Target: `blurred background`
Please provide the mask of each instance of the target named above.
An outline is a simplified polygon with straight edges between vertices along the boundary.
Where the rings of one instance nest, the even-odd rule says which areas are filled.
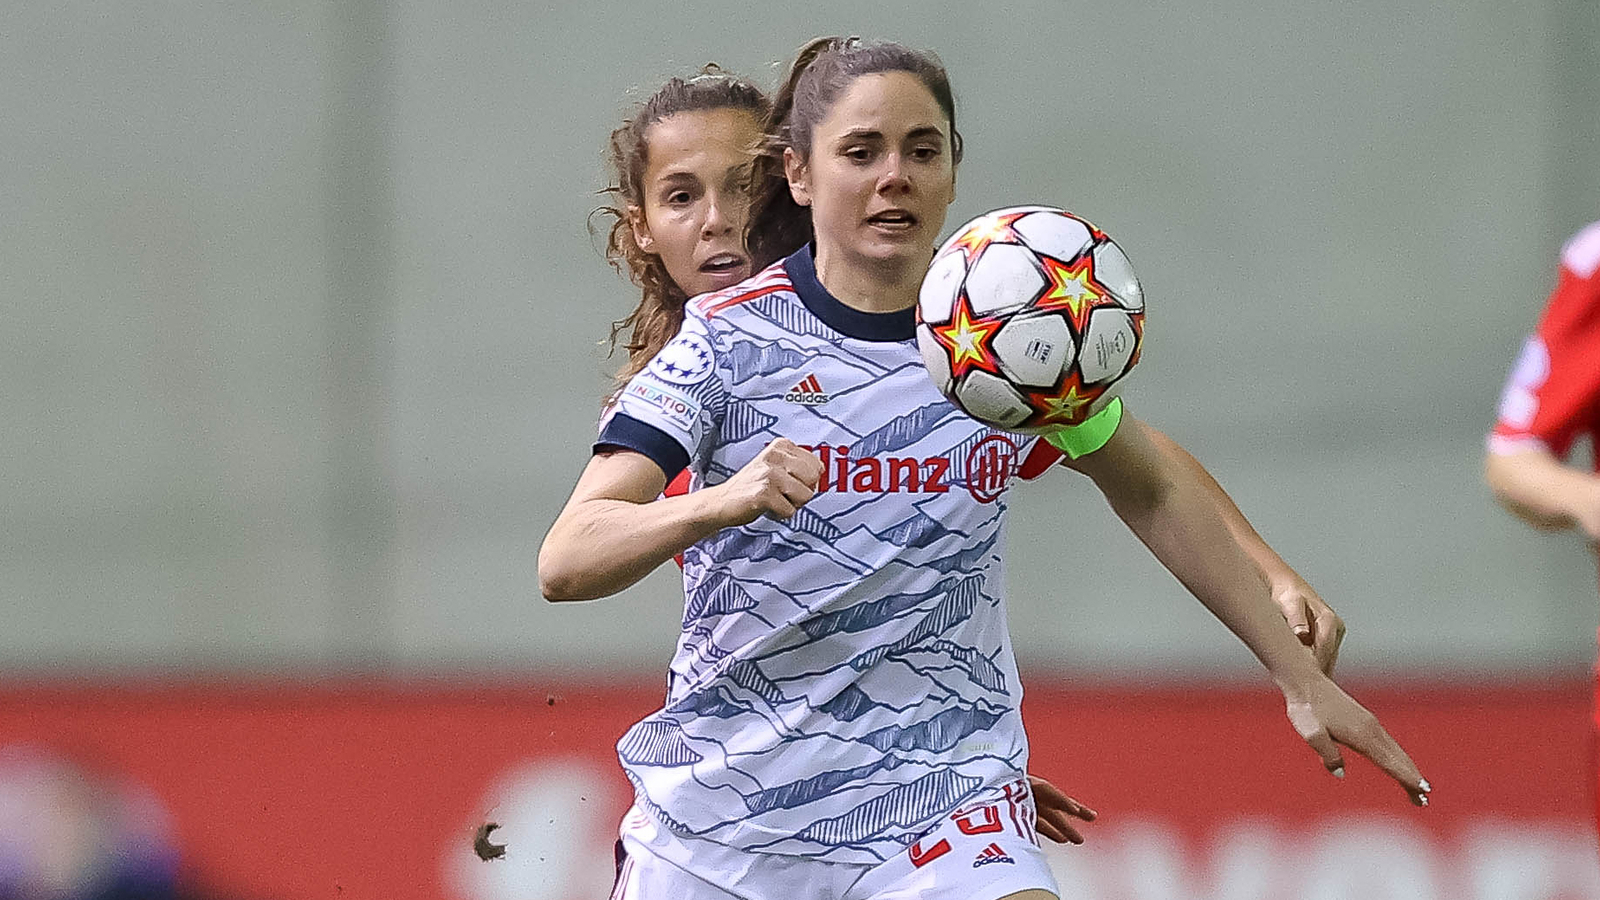
[[[609,889],[609,839],[627,796],[609,744],[657,699],[682,607],[674,570],[603,602],[548,606],[536,590],[536,548],[583,466],[610,370],[599,342],[638,294],[607,268],[585,224],[606,178],[601,149],[632,102],[710,60],[771,87],[796,46],[819,33],[858,33],[936,50],[951,70],[968,148],[948,226],[995,206],[1051,202],[1093,219],[1129,251],[1150,301],[1147,353],[1125,392],[1131,409],[1173,436],[1211,469],[1262,533],[1348,621],[1340,674],[1413,753],[1438,790],[1434,809],[1418,813],[1368,765],[1335,789],[1290,732],[1256,663],[1117,523],[1088,482],[1067,472],[1015,492],[1008,586],[1038,770],[1106,814],[1087,845],[1054,856],[1070,898],[1600,898],[1593,829],[1589,690],[1598,612],[1595,558],[1573,536],[1539,536],[1496,508],[1479,474],[1499,386],[1552,285],[1560,243],[1600,213],[1600,5],[1590,0],[1298,3],[849,3],[743,8],[705,2],[580,4],[397,0],[97,3],[13,3],[0,27],[0,813],[0,897],[198,896],[268,898],[582,898]],[[471,857],[472,827],[499,819],[509,856],[488,864]]]

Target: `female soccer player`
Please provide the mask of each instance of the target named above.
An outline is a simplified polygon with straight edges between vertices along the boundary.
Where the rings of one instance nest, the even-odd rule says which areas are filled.
[[[1584,471],[1566,460],[1575,440],[1584,433],[1600,446],[1600,358],[1600,221],[1581,229],[1562,249],[1557,281],[1535,333],[1528,338],[1502,393],[1497,420],[1488,441],[1485,477],[1498,500],[1509,511],[1538,528],[1549,530],[1576,529],[1594,548],[1600,548],[1600,452],[1595,453],[1596,471]],[[1596,726],[1600,726],[1600,689],[1597,685]],[[1599,774],[1593,787],[1600,797]]]
[[[592,460],[540,552],[541,587],[552,598],[600,597],[629,585],[675,552],[684,552],[687,609],[665,708],[632,728],[618,748],[638,796],[628,830],[630,870],[621,888],[717,897],[800,892],[821,897],[1044,897],[1056,890],[1029,831],[1019,687],[1004,624],[998,564],[1005,489],[977,491],[965,472],[975,451],[1004,456],[1016,477],[1036,477],[1060,457],[1045,441],[1019,441],[961,415],[935,392],[910,342],[916,291],[952,194],[960,149],[947,79],[937,64],[900,46],[831,41],[810,46],[797,61],[773,111],[794,208],[771,202],[758,206],[749,232],[757,255],[795,238],[815,240],[745,282],[695,299],[679,331],[620,394]],[[1423,805],[1429,787],[1373,717],[1332,684],[1283,627],[1264,586],[1193,476],[1161,454],[1137,428],[1112,424],[1098,448],[1076,441],[1073,467],[1090,475],[1128,525],[1269,668],[1288,702],[1291,721],[1336,774],[1343,774],[1337,741],[1373,757]],[[655,499],[669,478],[688,467],[694,489],[685,496]],[[798,400],[792,388],[802,379],[819,387]]]
[[[629,315],[612,326],[612,347],[622,331],[632,329],[627,345],[629,360],[617,377],[620,389],[679,331],[687,298],[739,282],[750,274],[749,256],[742,243],[748,203],[746,188],[751,153],[759,143],[771,102],[759,88],[710,64],[692,79],[671,78],[611,134],[607,156],[615,183],[608,189],[618,205],[600,210],[614,217],[607,239],[607,258],[642,289],[641,301]],[[1058,843],[1084,843],[1077,821],[1093,821],[1098,814],[1041,777],[1029,775],[1039,834]],[[683,493],[688,479],[680,477],[665,491],[669,496]]]

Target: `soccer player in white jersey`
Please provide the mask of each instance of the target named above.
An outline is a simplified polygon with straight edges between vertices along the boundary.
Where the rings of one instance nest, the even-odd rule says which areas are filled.
[[[827,41],[802,52],[774,106],[789,191],[799,207],[762,203],[752,216],[751,246],[756,255],[797,234],[815,241],[739,285],[692,300],[681,330],[622,391],[591,461],[540,553],[540,578],[547,597],[579,600],[619,591],[674,554],[684,552],[687,608],[666,706],[631,729],[618,746],[638,798],[627,836],[630,870],[619,887],[623,896],[895,898],[908,897],[1043,898],[1058,893],[1029,829],[1020,697],[1000,595],[1000,527],[1010,484],[1050,469],[1061,456],[1050,444],[993,431],[960,414],[937,394],[916,358],[910,312],[953,190],[959,146],[948,82],[935,61],[896,45]],[[1335,774],[1342,774],[1341,743],[1375,760],[1422,806],[1430,788],[1374,717],[1331,683],[1285,628],[1265,586],[1192,473],[1173,463],[1126,417],[1059,439],[1141,540],[1265,663],[1286,697],[1291,721]],[[688,468],[693,491],[656,500],[668,477]]]
[[[612,325],[611,344],[626,331],[628,362],[618,374],[616,388],[623,388],[680,329],[687,298],[738,283],[751,273],[750,258],[742,243],[748,206],[746,182],[752,150],[759,144],[770,101],[758,87],[711,64],[693,78],[672,78],[640,104],[610,136],[607,159],[613,180],[608,190],[616,204],[597,211],[613,218],[606,239],[606,258],[620,271],[625,269],[643,294],[632,312]],[[1029,775],[1039,835],[1060,843],[1083,843],[1080,821],[1093,821],[1097,813],[1041,777]],[[683,494],[688,484],[687,470],[667,487],[666,495]],[[1331,617],[1301,613],[1306,621],[1326,622]],[[1334,651],[1336,656],[1338,632],[1329,628]]]

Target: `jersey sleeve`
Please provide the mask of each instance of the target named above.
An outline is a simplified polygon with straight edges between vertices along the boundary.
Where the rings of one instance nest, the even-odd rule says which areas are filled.
[[[1563,458],[1579,434],[1594,433],[1600,422],[1600,222],[1575,237],[1564,250],[1558,281],[1535,333],[1526,340],[1501,394],[1497,419],[1489,440],[1489,451],[1504,454],[1539,448]]]
[[[716,336],[703,319],[690,314],[680,331],[618,394],[602,422],[594,452],[623,449],[640,452],[659,464],[669,482],[684,470],[717,430],[727,402],[726,373]]]

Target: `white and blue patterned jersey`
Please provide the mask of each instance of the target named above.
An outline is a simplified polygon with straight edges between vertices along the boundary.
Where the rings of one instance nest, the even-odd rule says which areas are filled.
[[[918,357],[912,311],[868,314],[840,304],[818,281],[809,247],[739,285],[689,301],[682,330],[621,393],[603,426],[596,450],[629,448],[655,459],[669,479],[687,467],[691,492],[727,480],[775,438],[787,438],[817,454],[824,467],[819,493],[786,522],[766,519],[722,530],[684,551],[686,608],[664,707],[629,729],[617,747],[640,806],[673,832],[747,850],[874,864],[901,851],[969,796],[1017,778],[1026,771],[1027,746],[1020,715],[1022,694],[1006,623],[1001,570],[1001,530],[1009,484],[1041,473],[1060,457],[1047,443],[991,429],[962,413],[939,394]]]

